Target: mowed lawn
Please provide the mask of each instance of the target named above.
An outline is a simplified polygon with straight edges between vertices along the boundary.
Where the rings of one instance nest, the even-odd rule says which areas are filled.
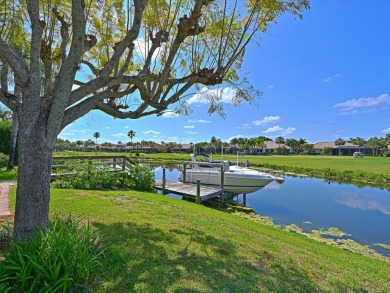
[[[285,156],[273,155],[271,156],[245,156],[244,158],[248,159],[250,163],[255,164],[266,164],[264,163],[296,167],[300,167],[317,169],[322,168],[328,168],[340,170],[359,170],[369,172],[377,172],[386,174],[390,174],[390,158],[386,157],[376,157],[366,156],[363,158],[354,158],[351,156],[315,156],[303,155]]]
[[[93,191],[62,189],[52,189],[51,198],[51,215],[66,215],[81,216],[101,231],[106,249],[101,271],[92,292],[268,292],[386,292],[390,286],[390,262],[350,252],[292,233],[270,226],[195,204],[156,194],[131,191]],[[15,200],[15,188],[11,194],[12,206]]]

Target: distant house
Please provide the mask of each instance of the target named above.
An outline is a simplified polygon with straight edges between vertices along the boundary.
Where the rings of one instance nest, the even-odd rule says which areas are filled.
[[[355,152],[359,152],[359,146],[348,142],[344,143],[346,145],[336,146],[334,142],[318,142],[316,143],[315,143],[313,148],[313,152],[317,154],[323,154],[325,149],[327,148],[331,148],[332,150],[332,155],[338,155],[340,151],[341,155],[351,155]],[[372,154],[372,149],[366,146],[362,146],[360,147],[360,151],[364,154]]]
[[[282,144],[280,144],[280,145],[273,141],[264,141],[265,146],[262,148],[261,148],[257,146],[250,148],[250,154],[276,154],[278,149],[280,148],[284,148],[286,151],[286,153],[291,153],[292,148],[286,145]]]
[[[86,147],[87,151],[96,151],[98,146],[96,145],[89,145]]]
[[[283,144],[278,144],[273,141],[264,141],[265,146],[264,147],[254,146],[250,147],[249,150],[244,151],[237,145],[230,145],[228,153],[229,152],[235,154],[238,152],[243,152],[247,154],[259,155],[272,154],[276,154],[278,149],[281,148],[285,149],[285,153],[287,154],[291,153],[292,149],[288,146]]]

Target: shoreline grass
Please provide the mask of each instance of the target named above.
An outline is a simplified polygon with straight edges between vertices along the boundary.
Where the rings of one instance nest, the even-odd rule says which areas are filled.
[[[12,181],[17,179],[17,173],[16,169],[9,171],[5,168],[7,167],[0,167],[0,182],[3,181]]]
[[[194,204],[156,194],[131,191],[92,191],[65,189],[52,189],[51,216],[70,213],[87,219],[105,235],[106,256],[103,261],[104,273],[100,276],[101,282],[97,284],[94,292],[255,292],[263,291],[290,292],[349,292],[353,291],[372,292],[385,292],[389,289],[390,263],[381,260],[353,253],[321,243],[303,236]],[[15,188],[11,193],[11,203],[14,204]]]

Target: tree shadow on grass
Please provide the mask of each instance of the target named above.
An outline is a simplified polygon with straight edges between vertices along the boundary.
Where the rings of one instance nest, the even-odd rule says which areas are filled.
[[[240,248],[225,240],[218,239],[194,228],[171,229],[169,233],[148,224],[140,224],[132,222],[109,224],[97,223],[93,224],[102,231],[106,240],[106,257],[103,263],[103,281],[99,291],[114,292],[249,292],[269,291],[278,292],[317,292],[321,291],[309,274],[301,269],[291,260],[276,260],[273,255],[265,251],[258,251],[254,262],[245,259],[241,259],[238,252]]]

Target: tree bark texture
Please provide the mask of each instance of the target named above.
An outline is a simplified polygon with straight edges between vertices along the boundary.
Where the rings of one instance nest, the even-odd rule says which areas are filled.
[[[14,238],[19,239],[30,237],[33,233],[35,228],[48,228],[49,220],[50,184],[51,175],[52,149],[47,148],[46,128],[47,118],[42,114],[37,117],[34,125],[30,125],[27,129],[21,124],[18,147],[19,155],[19,166],[15,215]]]

